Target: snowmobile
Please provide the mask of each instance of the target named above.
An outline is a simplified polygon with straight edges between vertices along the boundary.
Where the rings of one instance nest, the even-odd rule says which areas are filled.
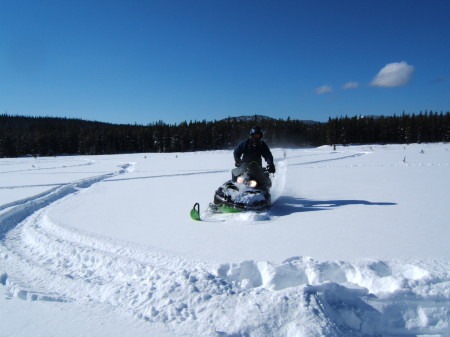
[[[222,209],[229,209],[239,211],[245,210],[254,211],[259,211],[268,209],[271,205],[271,198],[270,191],[271,183],[268,172],[259,166],[256,162],[251,162],[246,168],[242,174],[236,177],[236,181],[230,180],[226,182],[216,190],[214,197],[214,204],[216,207],[211,206],[211,208]]]
[[[243,169],[238,168],[233,170],[233,179],[227,181],[215,191],[213,203],[210,204],[208,210],[213,213],[235,213],[243,211],[261,211],[269,209],[271,205],[271,197],[270,192],[271,182],[267,168],[264,169],[255,162],[252,162]],[[195,220],[200,220],[200,214],[199,205],[197,202],[191,211],[191,218]],[[239,175],[234,174],[239,171]]]

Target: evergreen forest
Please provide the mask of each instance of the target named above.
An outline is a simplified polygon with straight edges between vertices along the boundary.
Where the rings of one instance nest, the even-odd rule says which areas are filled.
[[[406,114],[390,116],[363,116],[329,118],[327,122],[304,121],[288,118],[287,120],[270,118],[258,115],[247,117],[231,117],[216,121],[187,121],[177,124],[167,124],[161,121],[145,125],[135,125],[114,124],[65,118],[14,116],[6,114],[0,115],[0,157],[79,155],[91,155],[150,152],[176,152],[232,149],[243,139],[248,136],[249,129],[254,125],[260,125],[264,131],[264,139],[271,148],[280,147],[308,147],[338,144],[348,145],[352,144],[446,142],[450,141],[450,112],[426,112],[416,114]]]

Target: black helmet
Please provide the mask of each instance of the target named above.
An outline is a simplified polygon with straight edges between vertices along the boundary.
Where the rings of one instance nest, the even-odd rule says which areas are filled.
[[[263,136],[263,132],[261,128],[262,127],[257,126],[253,126],[250,130],[250,136],[253,136],[255,134],[259,134],[262,136],[260,137],[262,140]]]

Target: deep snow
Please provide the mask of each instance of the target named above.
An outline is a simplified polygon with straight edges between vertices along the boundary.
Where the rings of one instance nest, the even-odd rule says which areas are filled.
[[[339,147],[335,150],[328,146],[312,149],[274,149],[277,167],[272,190],[274,205],[268,212],[218,215],[197,223],[189,218],[189,210],[196,201],[205,209],[217,187],[230,177],[231,151],[164,154],[139,154],[108,156],[0,159],[0,285],[1,335],[25,336],[30,335],[60,336],[63,330],[67,336],[103,335],[108,336],[343,336],[450,335],[450,239],[448,196],[450,185],[448,144],[413,144]]]

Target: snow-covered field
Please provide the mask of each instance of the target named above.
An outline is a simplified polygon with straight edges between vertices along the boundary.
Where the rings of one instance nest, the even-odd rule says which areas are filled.
[[[161,154],[0,159],[0,336],[147,336],[160,337],[183,336],[416,336],[421,335],[450,336],[450,144],[413,144],[338,147],[334,150],[328,146],[311,149],[274,149],[277,169],[272,190],[274,205],[268,212],[219,215],[197,222],[190,219],[189,212],[195,202],[200,202],[202,212],[212,200],[214,190],[229,177],[233,162],[231,151]]]

